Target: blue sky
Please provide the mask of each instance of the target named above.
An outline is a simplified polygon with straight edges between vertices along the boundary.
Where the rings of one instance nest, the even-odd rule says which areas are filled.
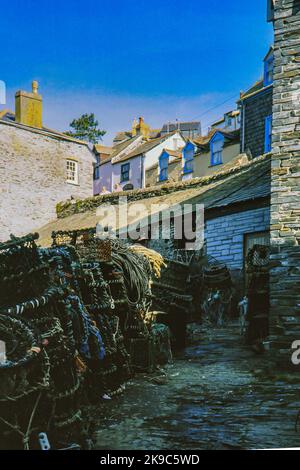
[[[0,78],[6,82],[8,93],[7,103],[12,109],[14,92],[18,89],[29,89],[32,79],[39,80],[44,102],[44,123],[50,127],[62,130],[67,129],[70,121],[84,112],[94,112],[101,124],[108,132],[105,142],[109,143],[113,134],[119,130],[130,128],[132,119],[141,115],[155,128],[169,120],[201,118],[204,127],[233,105],[240,91],[246,88],[262,75],[262,60],[272,40],[272,27],[266,23],[266,0],[240,1],[208,0],[83,0],[11,0],[2,4],[0,37],[2,46],[1,55]]]

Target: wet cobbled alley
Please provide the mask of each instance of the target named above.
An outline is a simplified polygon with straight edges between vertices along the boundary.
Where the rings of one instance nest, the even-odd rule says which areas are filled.
[[[140,449],[144,450],[167,449],[204,449],[242,449],[292,447],[300,446],[300,432],[296,432],[295,425],[298,412],[300,410],[299,379],[296,374],[274,372],[266,355],[256,355],[243,344],[239,335],[237,326],[233,325],[225,329],[209,329],[201,333],[197,339],[179,355],[175,357],[172,364],[150,376],[140,374],[127,384],[125,394],[110,401],[103,401],[101,408],[101,422],[98,426],[95,436],[97,449],[124,450]]]

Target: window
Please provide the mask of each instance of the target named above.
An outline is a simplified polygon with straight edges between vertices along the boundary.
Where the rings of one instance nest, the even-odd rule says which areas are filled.
[[[130,172],[130,163],[126,163],[121,166],[121,182],[124,182],[129,180]]]
[[[129,191],[134,189],[133,185],[131,184],[127,184],[123,187],[123,191]]]
[[[192,173],[194,169],[194,147],[186,147],[183,152],[184,158],[184,162],[183,173],[185,174]]]
[[[213,166],[218,165],[223,163],[223,158],[222,160],[223,154],[224,138],[222,134],[218,133],[216,133],[211,141],[211,166]]]
[[[265,117],[265,153],[267,153],[271,151],[272,147],[272,115]]]
[[[225,120],[226,124],[226,127],[231,127],[232,125],[232,118],[228,116],[226,116],[226,122]]]
[[[163,153],[160,158],[159,163],[160,163],[159,168],[160,166],[159,180],[162,181],[166,181],[168,178],[168,170],[169,156],[167,153]]]
[[[273,79],[274,59],[274,55],[272,51],[266,58],[264,64],[264,86],[267,86],[272,84],[273,83]]]
[[[79,179],[78,176],[78,162],[77,162],[73,160],[67,160],[66,164],[67,166],[67,182],[70,183],[74,184],[78,184]]]
[[[98,156],[96,156],[97,163],[94,166],[94,180],[98,180],[100,177],[100,166],[99,168],[100,161],[100,157]]]
[[[261,231],[263,232],[248,233],[244,234],[244,270],[246,267],[246,259],[248,255],[250,249],[251,249],[256,245],[263,245],[267,247],[271,246],[270,245],[270,232],[266,231]],[[248,286],[249,276],[245,271],[245,286]]]
[[[96,165],[94,168],[94,180],[98,180],[100,177],[100,169],[99,165]]]

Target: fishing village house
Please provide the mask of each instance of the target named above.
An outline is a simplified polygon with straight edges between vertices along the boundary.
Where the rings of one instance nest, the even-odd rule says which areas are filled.
[[[173,182],[178,181],[185,181],[192,178],[210,175],[218,171],[225,165],[240,155],[240,134],[239,130],[228,132],[221,129],[213,129],[205,136],[187,140],[182,148],[176,151],[166,148],[164,148],[157,162],[150,167],[146,172],[146,187],[152,186],[156,184],[161,184],[167,181]]]
[[[242,92],[238,103],[241,114],[241,153],[248,152],[253,158],[265,153],[271,151],[272,119],[273,80],[274,66],[274,50],[273,45],[269,50],[264,60],[264,77],[259,80],[245,92]]]
[[[213,123],[211,124],[210,129],[222,129],[225,131],[234,131],[240,129],[240,111],[241,110],[237,109],[236,110],[232,110],[224,114],[224,116]]]
[[[94,149],[97,155],[98,163],[95,168],[94,175],[94,195],[99,194],[105,190],[111,192],[117,190],[130,190],[145,187],[145,177],[147,169],[157,161],[162,150],[166,146],[175,151],[185,145],[185,141],[180,132],[176,131],[166,134],[157,136],[157,132],[152,132],[147,124],[145,124],[143,118],[140,118],[138,123],[134,123],[132,132],[122,136],[119,135],[117,142],[114,146],[110,148],[110,155],[103,155],[102,150],[98,145]]]
[[[42,119],[42,98],[38,91],[38,83],[33,81],[32,92],[17,91],[15,98],[15,113],[7,110],[0,111],[0,189],[1,197],[0,220],[1,227],[0,240],[5,241],[11,233],[15,235],[22,235],[34,230],[55,217],[55,205],[63,200],[90,197],[93,193],[93,184],[92,171],[95,158],[93,153],[85,142],[74,139],[56,131],[44,127]]]

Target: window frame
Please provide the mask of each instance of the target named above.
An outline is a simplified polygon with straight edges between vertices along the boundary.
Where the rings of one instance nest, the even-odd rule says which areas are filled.
[[[121,165],[121,169],[120,180],[121,183],[125,182],[130,181],[130,162],[129,162]],[[123,169],[126,168],[125,170]]]
[[[272,115],[270,115],[265,117],[265,138],[264,149],[264,153],[268,153],[271,152],[272,148],[272,122],[273,120]]]
[[[186,150],[190,151],[191,149],[192,151],[191,147],[187,148],[184,149],[183,153],[184,159],[183,170],[183,174],[189,174],[194,172],[194,160],[195,148],[193,145],[193,154],[192,152],[188,152],[187,156],[186,154]]]
[[[96,158],[97,162],[94,165],[94,179],[95,181],[100,179],[100,158],[97,154]]]
[[[273,84],[274,78],[274,54],[275,53],[271,52],[264,62],[264,86],[268,86],[272,84]],[[270,79],[269,75],[270,73],[271,77]]]
[[[159,181],[167,181],[168,179],[168,173],[169,159],[169,155],[165,152],[161,154],[161,155],[159,158]],[[164,162],[164,166],[162,166],[162,162]]]
[[[211,153],[210,160],[210,166],[215,166],[223,164],[223,152],[225,140],[224,136],[220,133],[216,133],[213,137],[210,143],[210,149]],[[219,142],[221,142],[222,146],[221,150],[217,150],[217,152],[214,148],[215,144]],[[217,159],[217,162],[215,156],[218,155],[221,157]]]
[[[67,174],[66,181],[68,184],[79,185],[79,164],[77,160],[71,158],[67,158],[69,159],[66,159],[66,172]],[[70,178],[69,175],[70,173],[68,172],[73,172],[74,174],[74,178]],[[74,170],[73,170],[70,168],[68,168],[70,164],[73,164],[74,166]]]

